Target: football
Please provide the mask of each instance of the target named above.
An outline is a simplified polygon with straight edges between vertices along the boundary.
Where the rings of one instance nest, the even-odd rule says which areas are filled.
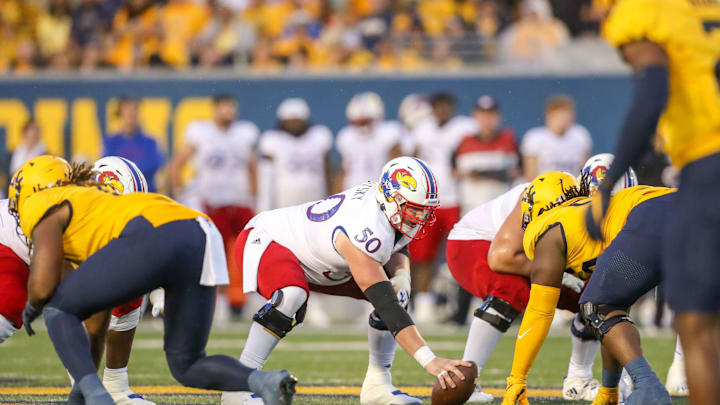
[[[463,404],[469,399],[473,392],[475,385],[475,380],[477,376],[477,367],[475,363],[471,361],[472,365],[471,367],[458,366],[457,368],[464,374],[466,380],[461,380],[454,374],[450,374],[457,387],[453,388],[443,389],[437,379],[432,390],[431,405],[459,405]]]

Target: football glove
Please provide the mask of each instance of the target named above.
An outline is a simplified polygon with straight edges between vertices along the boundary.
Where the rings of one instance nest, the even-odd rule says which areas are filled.
[[[584,281],[573,275],[569,273],[563,273],[562,281],[562,285],[577,293],[581,292],[584,286]]]
[[[37,317],[39,317],[42,311],[37,309],[28,301],[22,315],[24,327],[29,336],[35,335],[35,331],[32,329],[31,324]]]
[[[507,386],[505,395],[503,400],[502,405],[515,405],[518,403],[522,405],[529,405],[529,402],[527,398],[527,390],[526,379],[518,377],[511,376],[507,378]]]
[[[397,295],[398,300],[400,304],[403,308],[407,310],[409,303],[409,298],[411,291],[411,279],[409,270],[405,269],[398,269],[395,273],[395,275],[389,279]]]
[[[593,194],[590,207],[586,213],[586,227],[589,235],[592,239],[601,241],[605,239],[602,233],[602,224],[609,206],[611,189],[606,186],[607,182],[602,182],[596,193]]]
[[[149,300],[152,306],[151,313],[153,317],[157,317],[164,314],[165,293],[163,288],[158,288],[154,290],[149,294]]]

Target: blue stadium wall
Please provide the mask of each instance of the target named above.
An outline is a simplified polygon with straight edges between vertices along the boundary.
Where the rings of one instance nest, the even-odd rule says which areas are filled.
[[[311,105],[313,121],[327,125],[336,133],[345,123],[345,106],[353,94],[362,91],[377,91],[386,102],[387,117],[395,119],[398,106],[403,97],[411,92],[428,93],[443,90],[455,94],[459,102],[459,113],[468,114],[476,97],[482,94],[491,94],[500,101],[505,123],[515,128],[519,138],[529,128],[543,124],[543,103],[550,94],[565,93],[576,99],[578,107],[578,122],[586,126],[593,135],[595,152],[610,151],[630,97],[630,79],[625,75],[527,77],[513,76],[374,76],[246,77],[237,78],[229,76],[196,78],[185,78],[174,75],[149,77],[96,77],[0,79],[0,134],[9,150],[19,141],[21,126],[29,116],[35,116],[43,130],[45,140],[51,152],[69,157],[76,156],[94,158],[99,155],[102,139],[112,127],[114,99],[120,96],[130,96],[144,100],[141,110],[142,121],[168,152],[181,143],[184,127],[189,121],[210,115],[210,97],[217,93],[232,93],[240,101],[240,118],[252,120],[263,130],[275,126],[275,108],[282,99],[292,96],[304,97]]]

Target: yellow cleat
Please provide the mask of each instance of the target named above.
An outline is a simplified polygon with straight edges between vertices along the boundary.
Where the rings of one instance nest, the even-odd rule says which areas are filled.
[[[602,386],[599,390],[595,398],[592,403],[592,405],[618,405],[619,392],[617,387],[611,388],[606,387]]]

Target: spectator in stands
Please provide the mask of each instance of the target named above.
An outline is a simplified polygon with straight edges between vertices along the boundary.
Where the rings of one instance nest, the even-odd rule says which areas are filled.
[[[456,100],[450,93],[438,92],[429,97],[432,115],[417,125],[413,132],[413,138],[416,149],[416,156],[422,159],[431,167],[442,190],[442,205],[436,212],[436,222],[431,226],[426,228],[427,234],[423,239],[413,241],[409,244],[410,256],[413,263],[413,294],[415,319],[422,324],[436,321],[435,304],[435,296],[429,291],[435,272],[435,261],[449,232],[460,217],[460,213],[457,184],[452,172],[452,156],[458,145],[464,137],[477,132],[476,123],[469,117],[456,114]]]
[[[165,158],[158,145],[156,140],[144,132],[139,122],[139,105],[138,100],[130,98],[122,98],[117,101],[116,115],[119,120],[119,131],[104,138],[103,147],[103,156],[118,156],[127,158],[136,164],[148,182],[148,191],[157,192],[155,177],[158,170],[163,166]]]
[[[193,54],[197,52],[197,38],[204,28],[210,17],[209,11],[206,5],[188,0],[168,0],[167,4],[162,8],[159,14],[159,24],[161,32],[158,56],[162,63],[174,67],[185,67],[189,65]]]
[[[171,161],[169,169],[172,186],[177,197],[187,205],[200,209],[207,213],[216,225],[222,235],[226,248],[229,268],[234,269],[233,245],[236,237],[254,215],[256,189],[256,160],[254,151],[258,141],[259,131],[256,125],[249,121],[237,121],[237,104],[235,98],[227,93],[214,96],[212,120],[202,120],[190,123],[185,130],[185,146],[179,149]],[[242,273],[235,271],[230,271],[230,285],[225,296],[221,294],[216,312],[217,320],[228,320],[230,316],[228,309],[231,305],[236,311],[240,310],[244,302],[242,282]],[[183,192],[183,183],[182,174],[184,166],[192,159],[195,176]]]
[[[258,211],[287,207],[325,198],[330,190],[330,170],[329,153],[332,148],[333,136],[330,130],[324,125],[312,125],[310,121],[310,109],[305,100],[298,98],[287,98],[279,106],[276,113],[278,121],[277,128],[265,131],[260,139],[258,150],[259,157],[258,182]]]
[[[82,0],[72,11],[72,27],[71,34],[73,43],[77,48],[78,57],[80,61],[80,66],[85,70],[93,70],[101,61],[101,57],[102,39],[109,27],[109,21],[114,11],[108,7],[103,7],[101,0]]]
[[[225,66],[230,66],[234,64],[236,58],[240,58],[246,62],[249,58],[249,54],[255,42],[255,36],[252,27],[240,18],[236,17],[228,6],[215,2],[212,6],[212,14],[208,23],[198,38],[199,52],[199,64],[204,67]]]
[[[463,138],[458,147],[454,152],[453,161],[460,187],[460,205],[462,214],[500,195],[509,189],[512,182],[519,174],[518,170],[519,156],[513,128],[502,126],[502,118],[498,102],[492,96],[484,95],[477,99],[473,113],[473,117],[477,124],[478,131]]]
[[[545,107],[545,126],[530,129],[523,137],[521,145],[521,153],[523,157],[523,175],[528,182],[538,175],[546,172],[559,170],[571,173],[578,173],[592,152],[592,139],[590,134],[584,126],[575,123],[575,104],[572,98],[566,95],[555,95],[548,98]]]
[[[385,121],[384,103],[377,93],[368,92],[356,94],[349,102],[346,109],[346,116],[349,124],[340,130],[336,139],[337,147],[341,160],[341,171],[334,191],[338,192],[353,187],[371,180],[376,182],[378,175],[386,162],[400,155],[403,130],[402,124],[395,121]]]
[[[41,56],[43,60],[50,68],[65,69],[69,67],[71,62],[70,57],[71,31],[72,23],[69,0],[50,0],[49,5],[46,11],[40,14],[37,21],[36,34]]]
[[[147,66],[151,61],[161,63],[157,55],[160,32],[158,26],[159,7],[151,0],[127,0],[124,6],[119,9],[113,20],[111,33],[105,40],[104,46],[107,50],[105,57],[107,63],[123,70],[129,70],[136,66]]]
[[[28,160],[34,157],[47,153],[45,145],[42,140],[39,126],[37,124],[33,119],[29,119],[22,128],[22,138],[20,144],[13,150],[10,162],[10,174],[14,173]]]
[[[545,60],[553,55],[557,49],[568,42],[569,36],[567,29],[561,21],[554,18],[550,6],[546,0],[524,0],[520,8],[520,19],[511,25],[500,34],[499,54],[501,61],[513,66],[521,68],[539,68],[543,66]]]

